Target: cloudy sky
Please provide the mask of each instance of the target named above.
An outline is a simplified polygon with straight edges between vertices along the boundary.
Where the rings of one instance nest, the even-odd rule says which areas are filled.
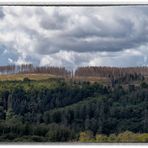
[[[142,7],[138,6],[122,7],[30,7],[32,6],[27,7],[0,7],[0,65],[30,63],[41,66],[45,65],[64,66],[69,69],[75,68],[79,66],[87,66],[85,65],[94,66],[144,66],[148,65],[148,7],[144,6]]]

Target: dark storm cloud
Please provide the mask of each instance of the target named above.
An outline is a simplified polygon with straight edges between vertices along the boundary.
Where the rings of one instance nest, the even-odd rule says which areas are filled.
[[[96,37],[109,37],[120,38],[128,37],[128,35],[132,32],[132,28],[133,26],[132,22],[124,20],[125,19],[117,19],[118,24],[118,28],[110,25],[110,24],[107,23],[99,20],[96,19],[98,18],[90,16],[92,17],[88,18],[86,19],[88,19],[86,24],[78,24],[77,26],[63,34],[64,36],[64,34],[68,36],[79,38]]]
[[[147,37],[148,30],[144,30],[148,22],[146,18],[148,14],[144,14],[148,11],[139,8],[135,15],[135,9],[125,8],[121,8],[121,10],[117,9],[113,9],[114,13],[110,15],[108,12],[107,17],[100,20],[96,16],[100,11],[93,11],[93,14],[85,15],[84,11],[88,13],[85,9],[77,14],[77,12],[73,12],[69,14],[64,17],[64,14],[60,14],[60,10],[56,9],[50,16],[46,14],[42,18],[40,22],[41,27],[50,31],[51,30],[58,29],[60,32],[56,34],[51,38],[45,38],[45,42],[39,41],[42,44],[38,46],[38,52],[41,46],[41,52],[44,54],[50,53],[59,50],[75,51],[79,52],[96,51],[118,51],[123,50],[129,48],[137,48],[139,45],[144,44],[148,41],[148,35]],[[138,23],[138,17],[143,17],[139,21],[141,21],[141,25],[136,28],[135,23]],[[124,10],[126,16],[122,18],[123,12],[122,14],[122,10]],[[73,16],[78,15],[77,21]],[[135,16],[137,16],[135,20],[130,19]],[[114,14],[119,12],[121,16]],[[106,19],[114,19],[110,21]],[[103,14],[101,11],[101,13],[103,18]],[[70,20],[71,21],[67,21],[67,19]],[[104,9],[107,11],[107,8]]]
[[[41,12],[45,14],[40,16],[42,17],[41,18],[40,23],[41,27],[45,28],[43,29],[52,30],[59,29],[63,29],[66,24],[66,22],[68,18],[65,16],[59,13],[61,12],[57,9],[54,9],[51,15],[48,14],[44,12]]]

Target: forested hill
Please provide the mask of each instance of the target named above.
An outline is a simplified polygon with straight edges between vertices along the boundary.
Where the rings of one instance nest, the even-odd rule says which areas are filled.
[[[67,80],[60,78],[51,78],[43,80],[31,80],[27,78],[19,81],[14,80],[10,81],[0,81],[0,142],[24,142],[22,141],[30,142],[96,142],[148,142],[148,84],[146,78],[140,75],[134,76],[124,75],[118,79],[114,79],[113,85],[109,85],[97,82],[93,83],[86,81],[77,80],[71,79]],[[131,79],[125,79],[126,77]],[[127,81],[129,83],[123,83]]]

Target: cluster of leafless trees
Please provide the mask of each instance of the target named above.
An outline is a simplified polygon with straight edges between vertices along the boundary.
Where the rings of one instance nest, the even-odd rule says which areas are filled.
[[[4,66],[0,66],[0,74],[11,74],[22,73],[26,74],[33,73],[31,74],[38,73],[48,73],[53,75],[62,76],[68,76],[70,75],[70,71],[66,70],[66,68],[62,67],[56,67],[46,66],[38,67],[34,66],[31,64],[23,64],[21,65],[12,65]]]
[[[3,74],[10,74],[22,72],[32,71],[33,69],[33,65],[29,64],[23,64],[21,65],[12,65],[0,66],[0,73]]]
[[[34,71],[29,71],[32,73],[48,73],[53,75],[62,76],[70,76],[70,71],[66,70],[66,68],[64,67],[47,67],[43,66],[41,67],[36,67],[32,70]]]
[[[148,67],[124,67],[126,68],[122,67],[123,68],[119,67],[99,67],[93,66],[91,67],[81,67],[77,68],[77,70],[75,72],[75,76],[79,76],[88,77],[88,76],[95,77],[93,76],[98,77],[120,77],[131,74],[132,75],[136,74],[140,74],[146,76],[144,75],[148,75]]]
[[[0,66],[0,73],[2,74],[15,73],[16,69],[15,65],[8,65],[6,66]]]
[[[145,75],[143,76],[148,75],[148,67],[128,67],[124,68],[118,67],[99,67],[95,66],[87,67],[81,67],[77,68],[75,72],[74,73],[67,70],[65,69],[67,68],[61,67],[44,66],[40,67],[34,66],[31,64],[23,64],[21,65],[14,65],[0,66],[0,74],[8,74],[25,73],[48,73],[53,75],[62,76],[74,76],[89,77],[87,76],[94,77],[120,77],[131,74],[131,75],[138,74]]]

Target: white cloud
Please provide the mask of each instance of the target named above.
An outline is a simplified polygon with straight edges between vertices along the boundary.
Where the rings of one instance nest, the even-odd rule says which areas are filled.
[[[13,62],[14,61],[10,58],[8,58],[9,63],[12,64]]]
[[[0,47],[6,57],[8,63],[14,63],[18,64],[27,63],[33,63],[41,65],[46,65],[65,66],[68,68],[75,68],[78,66],[94,65],[117,66],[127,66],[148,65],[147,57],[148,53],[148,7],[136,7],[131,7],[3,7],[0,10],[0,16],[1,20],[0,27]],[[4,64],[4,61],[0,61],[0,64]]]

